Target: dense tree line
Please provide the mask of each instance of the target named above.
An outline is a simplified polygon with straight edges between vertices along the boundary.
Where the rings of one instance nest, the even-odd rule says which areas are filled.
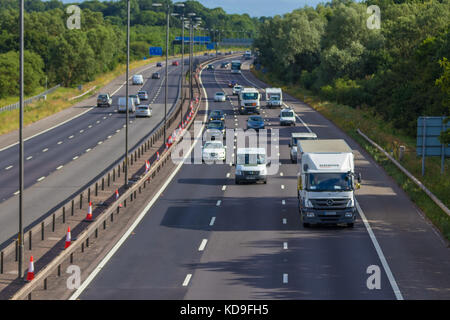
[[[50,86],[61,82],[64,86],[75,86],[94,79],[97,74],[114,69],[118,64],[126,61],[126,34],[127,4],[126,0],[114,1],[84,1],[78,4],[81,9],[81,29],[69,30],[65,24],[70,15],[66,11],[67,5],[58,0],[45,1],[39,0],[25,0],[26,13],[24,17],[25,31],[25,94],[30,94],[47,80]],[[19,70],[18,55],[19,47],[18,0],[1,0],[0,5],[0,98],[18,94],[18,80]],[[165,46],[165,34],[166,16],[162,8],[152,6],[153,0],[131,0],[131,19],[130,50],[132,60],[148,57],[148,46]],[[249,37],[256,32],[259,20],[245,15],[227,14],[220,8],[210,9],[206,8],[196,1],[186,1],[185,13],[194,12],[202,19],[202,28],[207,29],[222,29],[221,37]],[[171,17],[170,41],[181,34],[181,22],[179,17]],[[180,52],[180,48],[169,46],[170,54]],[[215,36],[212,31],[203,30],[201,35]]]
[[[317,6],[315,9],[307,7],[296,10],[283,16],[276,16],[261,23],[259,32],[254,45],[259,52],[262,65],[280,79],[290,83],[296,83],[319,94],[325,98],[355,107],[365,106],[374,108],[388,120],[394,122],[397,127],[405,129],[411,134],[415,133],[417,116],[438,116],[450,114],[448,80],[448,58],[450,54],[449,28],[450,22],[450,0],[434,1],[369,0],[365,3],[356,3],[350,0],[341,0]],[[381,14],[381,29],[367,28],[367,7],[371,5],[379,6]]]

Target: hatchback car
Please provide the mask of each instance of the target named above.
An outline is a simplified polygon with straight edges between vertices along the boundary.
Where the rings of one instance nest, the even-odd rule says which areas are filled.
[[[229,64],[228,62],[224,62],[221,64],[221,68],[227,68]]]
[[[139,91],[138,94],[137,94],[140,100],[148,100],[148,95],[147,91],[141,90],[143,91]]]
[[[210,161],[221,160],[221,161],[225,160],[225,156],[226,146],[224,146],[222,141],[216,140],[212,141],[208,141],[204,144],[202,152],[202,157],[204,162]]]
[[[243,87],[239,85],[235,85],[232,90],[233,94],[234,95],[238,95],[240,93],[243,88]]]
[[[224,93],[222,92],[216,92],[214,97],[214,101],[219,102],[224,102],[226,101],[226,97]]]
[[[152,116],[151,107],[150,109],[149,105],[139,105],[136,107],[136,111],[135,116],[138,117],[150,117]]]
[[[215,70],[214,65],[210,64],[207,66],[207,70],[214,70],[214,68]]]
[[[174,66],[179,66],[179,62],[177,61],[173,61],[172,64]]]
[[[144,82],[143,76],[139,74],[138,75],[134,75],[132,78],[132,81],[133,85],[142,85]]]
[[[214,110],[210,113],[209,120],[209,121],[220,120],[220,121],[224,121],[226,115],[223,110]]]
[[[207,125],[206,130],[208,136],[211,137],[211,140],[217,140],[217,138],[223,137],[225,133],[225,126],[224,121],[218,120],[212,120],[214,121],[210,121]]]
[[[256,129],[254,130],[264,129],[265,127],[264,119],[260,116],[250,116],[247,121],[247,129]]]
[[[156,72],[152,74],[152,79],[160,79],[160,73],[158,72]]]
[[[108,95],[110,94],[99,94],[98,98],[97,99],[97,107],[111,107],[112,103],[112,98]]]
[[[280,124],[281,126],[286,125],[294,125],[295,127],[296,119],[295,114],[293,110],[289,109],[282,109],[280,113]]]

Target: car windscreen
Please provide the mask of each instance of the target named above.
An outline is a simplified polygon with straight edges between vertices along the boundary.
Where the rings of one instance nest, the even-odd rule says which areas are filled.
[[[208,128],[211,129],[221,129],[222,127],[222,123],[220,122],[211,122],[208,124]]]
[[[265,154],[260,154],[253,153],[249,154],[238,154],[237,157],[237,164],[244,165],[242,164],[254,165],[265,164],[266,162],[266,158]]]
[[[250,121],[258,122],[262,122],[262,117],[254,116],[252,116],[250,117],[249,118]]]
[[[207,142],[206,144],[205,142],[204,148],[207,149],[218,149],[223,148],[223,144],[218,142]]]
[[[295,114],[291,111],[283,111],[282,113],[281,111],[281,116],[284,117],[293,117],[294,115]]]
[[[245,100],[254,100],[258,99],[258,93],[243,93],[242,95],[242,99]]]
[[[217,91],[216,96],[222,96],[225,94],[222,92],[218,92]]]
[[[150,108],[147,106],[140,106],[139,105],[138,110],[147,110]]]
[[[107,95],[99,95],[98,98],[101,99],[107,99]]]
[[[211,113],[211,117],[218,117],[222,115],[223,114],[219,111],[214,111]]]
[[[352,190],[352,177],[346,173],[309,173],[306,180],[307,190],[312,191],[348,191]]]
[[[280,100],[279,95],[271,95],[270,98],[271,101],[276,101]]]

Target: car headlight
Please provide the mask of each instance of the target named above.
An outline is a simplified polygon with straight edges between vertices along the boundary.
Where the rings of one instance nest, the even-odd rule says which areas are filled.
[[[315,216],[315,213],[313,212],[310,212],[306,213],[306,216],[309,218],[311,218]]]
[[[353,213],[351,212],[347,212],[346,214],[345,212],[345,217],[352,217],[353,215]]]

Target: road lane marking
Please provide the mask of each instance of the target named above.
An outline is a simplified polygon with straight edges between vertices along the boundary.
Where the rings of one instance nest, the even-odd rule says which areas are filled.
[[[358,202],[356,201],[356,207],[358,211],[370,237],[377,253],[382,264],[386,274],[388,278],[397,300],[403,300],[403,297],[394,277],[391,271],[386,259],[378,242],[371,228],[367,219]]]
[[[42,177],[36,180],[39,182],[45,179],[45,176]]]
[[[86,153],[92,150],[90,149],[92,148],[87,148],[89,149],[86,149],[85,153],[86,151]]]
[[[63,168],[63,165],[61,165],[57,167],[56,170],[61,170],[59,169]]]
[[[204,251],[205,248],[208,241],[207,239],[203,239],[198,249],[198,251]]]
[[[30,156],[25,159],[28,160],[29,160],[33,158],[34,157]]]
[[[283,275],[283,283],[286,284],[288,283],[288,275],[289,274],[285,273]]]
[[[7,170],[8,170],[12,168],[14,166],[12,165],[9,166],[4,169]]]
[[[283,176],[284,175],[283,172],[280,172],[280,176]]]
[[[103,143],[102,141],[99,141],[98,144],[99,145]]]
[[[286,200],[282,200],[282,205],[285,205],[286,204],[285,201]]]
[[[109,139],[113,136],[110,135],[106,138]]]
[[[84,131],[83,129],[78,132],[82,133],[84,132]]]
[[[283,224],[286,224],[287,223],[287,219],[285,218],[282,219]]]
[[[14,195],[18,195],[20,192],[20,190],[19,190],[15,192]]]
[[[220,206],[221,204],[221,200],[218,200],[216,204],[216,206]]]
[[[227,173],[226,177],[229,178],[230,177],[230,173]]]
[[[216,217],[212,217],[209,225],[212,226],[213,226],[215,221]]]
[[[88,128],[92,128],[92,125],[89,125]]]
[[[78,156],[74,156],[76,157],[73,157],[73,161],[74,160],[78,159]]]
[[[188,285],[190,280],[192,276],[192,274],[187,274],[187,275],[182,285],[182,286],[186,286]]]
[[[57,143],[59,145],[63,143],[64,142],[60,141]]]
[[[285,186],[283,185],[281,185],[281,189],[285,189]]]
[[[283,249],[286,250],[288,249],[288,244],[289,243],[285,242],[283,244]]]
[[[46,148],[41,151],[43,152],[47,152],[48,150],[48,148]]]
[[[223,185],[222,190],[223,191],[227,190],[226,189],[226,185]]]
[[[72,135],[67,138],[71,139],[75,136]]]

